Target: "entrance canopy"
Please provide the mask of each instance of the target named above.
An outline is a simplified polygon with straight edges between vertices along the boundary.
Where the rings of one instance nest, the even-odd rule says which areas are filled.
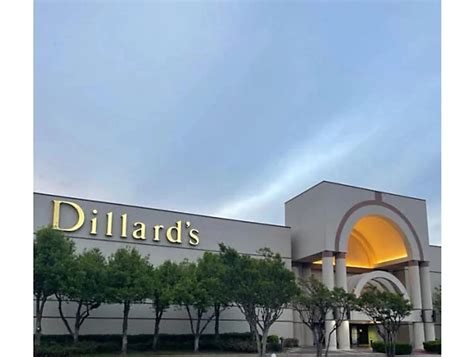
[[[347,266],[373,269],[378,266],[391,262],[398,262],[408,257],[408,252],[403,234],[398,226],[392,221],[386,217],[374,215],[368,215],[359,219],[353,227],[349,238],[346,262]]]

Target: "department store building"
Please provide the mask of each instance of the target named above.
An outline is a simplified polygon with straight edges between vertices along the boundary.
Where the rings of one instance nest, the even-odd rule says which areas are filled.
[[[34,193],[34,229],[49,225],[61,230],[75,242],[77,251],[98,247],[106,257],[119,248],[130,245],[149,257],[152,264],[157,265],[168,259],[179,262],[186,258],[196,261],[205,251],[218,252],[218,244],[222,242],[243,254],[257,256],[258,248],[267,247],[281,255],[287,267],[299,277],[315,276],[330,288],[340,287],[359,296],[369,285],[380,289],[403,294],[412,304],[414,309],[401,328],[399,339],[411,342],[415,349],[422,349],[424,341],[440,338],[440,317],[433,311],[432,296],[435,287],[441,286],[441,248],[429,244],[426,200],[331,182],[323,181],[285,202],[285,226],[213,217],[203,215],[38,193]],[[331,349],[349,349],[357,345],[364,345],[377,338],[375,329],[366,315],[352,311],[350,316],[332,336],[329,342]],[[122,310],[120,305],[106,304],[93,311],[82,327],[81,334],[121,334]],[[312,345],[311,331],[300,321],[297,313],[288,307],[270,332],[282,337],[296,337],[302,345]],[[129,334],[153,334],[154,316],[151,303],[133,305],[130,312]],[[172,306],[163,316],[160,333],[190,333],[189,323],[185,311]],[[241,312],[233,306],[221,313],[220,332],[243,332],[250,330]],[[52,299],[45,306],[43,321],[43,334],[67,334],[58,313],[57,302]],[[73,317],[75,309],[71,303],[65,310],[66,316]],[[212,322],[207,328],[209,333],[213,332]],[[335,323],[329,319],[328,327]]]

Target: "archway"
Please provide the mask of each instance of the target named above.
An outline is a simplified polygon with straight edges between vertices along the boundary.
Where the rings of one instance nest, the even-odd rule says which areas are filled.
[[[423,260],[422,246],[417,234],[408,218],[394,207],[383,202],[367,201],[358,204],[349,209],[341,220],[337,230],[335,242],[335,252],[345,252],[352,255],[351,259],[354,265],[366,268],[375,268],[390,261],[405,260]],[[386,248],[392,246],[392,250]]]
[[[353,276],[348,279],[348,291],[353,292],[356,296],[360,296],[364,289],[367,285],[371,285],[383,290],[386,290],[393,293],[398,293],[403,295],[405,299],[410,300],[408,293],[405,287],[400,280],[393,275],[387,272],[378,270],[370,272]]]
[[[393,221],[383,216],[375,215],[369,215],[363,217],[356,222],[351,231],[347,245],[347,253],[346,262],[347,266],[373,269],[388,263],[392,264],[398,262],[406,260],[409,254],[403,232]]]

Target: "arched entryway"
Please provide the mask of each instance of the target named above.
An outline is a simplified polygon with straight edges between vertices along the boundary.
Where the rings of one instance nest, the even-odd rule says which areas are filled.
[[[357,296],[360,296],[361,294],[367,286],[373,286],[379,289],[388,291],[394,293],[398,293],[403,295],[405,299],[410,300],[409,295],[405,287],[401,281],[392,274],[384,271],[374,271],[370,272],[352,276],[350,277],[347,282],[348,291],[353,293]]]
[[[431,320],[428,324],[424,310],[431,311],[431,303],[428,301],[431,293],[427,288],[421,290],[420,277],[419,262],[424,256],[421,244],[416,231],[408,219],[396,208],[380,201],[369,201],[358,204],[351,208],[341,219],[337,232],[335,243],[336,252],[335,256],[336,270],[335,285],[349,290],[359,295],[368,284],[384,290],[401,293],[412,302],[414,310],[410,319],[413,329],[413,346],[420,349],[425,338],[425,328],[427,336],[435,334]],[[349,327],[341,326],[337,336],[339,345],[346,346],[348,341]],[[421,277],[425,282],[425,288],[428,275],[424,272]],[[403,283],[393,274],[402,274]],[[353,319],[360,324],[365,322],[360,319]]]

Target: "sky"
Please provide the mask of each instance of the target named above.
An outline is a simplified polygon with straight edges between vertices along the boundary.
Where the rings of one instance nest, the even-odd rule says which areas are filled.
[[[35,191],[284,225],[284,202],[323,179],[426,199],[431,244],[441,245],[441,74],[440,1],[434,1],[157,1],[53,1],[35,0],[34,85],[34,153]]]

